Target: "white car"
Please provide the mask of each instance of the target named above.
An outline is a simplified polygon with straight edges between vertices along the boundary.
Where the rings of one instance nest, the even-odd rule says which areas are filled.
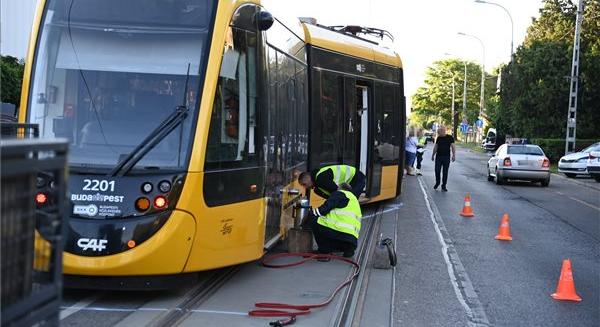
[[[496,181],[497,184],[501,184],[510,179],[519,180],[527,180],[535,182],[540,182],[542,186],[548,186],[550,181],[550,162],[540,147],[536,145],[503,144],[489,160],[487,165],[488,181]]]
[[[600,182],[600,151],[591,151],[593,152],[589,152],[588,157],[587,167],[586,167],[589,174],[592,177],[597,181],[595,182]]]
[[[600,141],[587,147],[581,151],[569,154],[564,156],[560,158],[558,165],[558,172],[565,174],[567,177],[572,178],[576,177],[578,175],[588,175],[587,167],[589,154],[593,151],[600,151]]]

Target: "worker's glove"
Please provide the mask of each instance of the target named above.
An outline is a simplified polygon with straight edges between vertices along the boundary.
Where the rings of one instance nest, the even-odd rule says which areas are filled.
[[[306,230],[310,230],[313,222],[317,219],[318,219],[318,217],[315,213],[316,209],[310,208],[308,213],[306,217],[303,221],[301,225],[301,228]]]

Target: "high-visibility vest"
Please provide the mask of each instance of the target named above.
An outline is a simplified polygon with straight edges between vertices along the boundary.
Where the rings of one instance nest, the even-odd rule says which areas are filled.
[[[416,145],[424,147],[426,142],[426,137],[418,137],[418,144]]]
[[[347,206],[343,208],[337,208],[331,211],[326,215],[318,218],[317,223],[321,225],[339,232],[346,233],[352,235],[358,239],[361,226],[361,219],[362,215],[360,206],[358,201],[352,192],[341,190],[349,200]]]
[[[356,172],[356,168],[348,165],[329,165],[331,166],[326,166],[320,169],[317,173],[315,177],[316,178],[322,173],[330,169],[333,171],[333,181],[338,187],[343,183],[349,183],[354,176]],[[321,188],[318,188],[326,194],[331,193]]]

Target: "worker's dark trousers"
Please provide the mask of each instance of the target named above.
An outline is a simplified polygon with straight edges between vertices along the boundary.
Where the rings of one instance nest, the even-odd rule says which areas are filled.
[[[450,162],[450,157],[449,155],[445,156],[436,155],[435,162],[435,171],[436,185],[440,185],[440,173],[443,168],[443,171],[442,186],[445,187],[447,183],[448,177],[448,173]]]
[[[421,169],[421,165],[423,158],[423,152],[418,152],[417,150],[416,157],[416,169]]]
[[[358,199],[365,188],[366,184],[366,178],[361,174],[356,174],[354,178],[351,180],[349,184],[352,188],[352,192],[356,197]]]
[[[336,231],[321,225],[317,223],[317,218],[311,215],[308,219],[307,225],[312,229],[315,240],[318,246],[318,253],[346,252],[353,252],[356,248],[356,242],[348,242],[354,236]]]

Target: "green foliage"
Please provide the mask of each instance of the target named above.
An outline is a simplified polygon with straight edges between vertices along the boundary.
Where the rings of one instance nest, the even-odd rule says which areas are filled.
[[[458,122],[462,121],[462,117],[464,72],[464,62],[456,59],[449,59],[434,62],[426,71],[425,85],[417,89],[416,93],[412,96],[412,106],[411,121],[418,125],[426,128],[430,128],[433,122],[442,123],[450,127],[452,120],[452,84],[453,78],[455,85],[455,109],[458,114]],[[467,96],[466,117],[469,122],[474,123],[478,116],[481,84],[481,66],[471,62],[467,62]],[[495,86],[488,81],[485,90],[486,97],[495,92]]]
[[[547,157],[549,158],[552,163],[556,163],[564,154],[565,148],[565,139],[552,139],[536,138],[534,139],[529,139],[530,143],[538,145],[542,148]],[[599,141],[599,139],[577,139],[576,146],[576,151],[580,151],[586,147]]]
[[[508,134],[525,137],[552,138],[561,138],[565,136],[569,96],[569,80],[573,47],[573,39],[576,11],[576,7],[571,0],[545,0],[540,17],[532,22],[523,45],[519,47],[512,62],[502,69],[502,81],[499,99],[495,105],[488,102],[488,113],[494,126]],[[600,22],[600,1],[587,0],[581,36],[580,69],[577,120],[577,137],[586,138],[600,138],[600,131],[597,125],[600,120]]]
[[[0,56],[0,70],[1,74],[0,78],[1,84],[1,102],[16,104],[17,108],[19,106],[22,80],[24,67],[23,62],[12,56]]]

